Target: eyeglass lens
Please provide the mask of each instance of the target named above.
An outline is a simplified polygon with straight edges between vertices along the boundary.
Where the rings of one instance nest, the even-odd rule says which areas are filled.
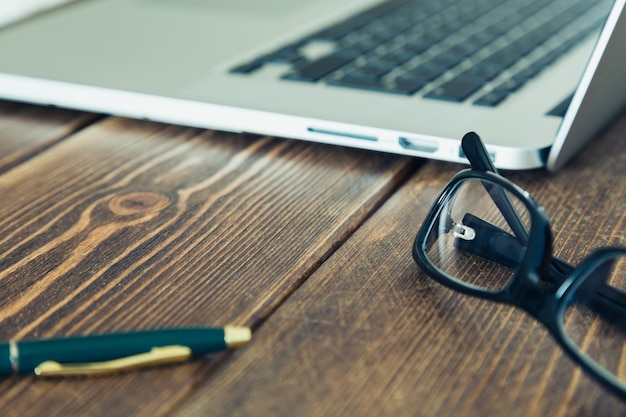
[[[530,215],[525,205],[520,199],[503,187],[487,180],[468,179],[459,183],[447,200],[427,235],[425,251],[431,263],[450,278],[489,292],[501,291],[512,280],[524,257],[530,226]],[[520,230],[519,221],[515,222],[510,218],[506,218],[504,212],[510,216],[517,212],[524,230]],[[505,205],[508,209],[502,210]]]
[[[602,285],[598,288],[591,289],[583,284],[578,289],[571,299],[571,303],[567,308],[562,318],[566,335],[576,346],[582,354],[617,377],[621,382],[626,384],[626,256],[622,255],[604,262],[592,271],[586,280],[597,280],[604,281],[613,288]]]

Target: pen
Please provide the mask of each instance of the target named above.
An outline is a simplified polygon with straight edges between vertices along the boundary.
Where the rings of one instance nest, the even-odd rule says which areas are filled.
[[[227,326],[223,328],[181,328],[76,337],[0,342],[0,376],[9,376],[13,374],[28,374],[33,373],[40,376],[50,376],[99,375],[138,369],[149,366],[182,362],[210,353],[244,345],[251,339],[251,330],[246,327]]]

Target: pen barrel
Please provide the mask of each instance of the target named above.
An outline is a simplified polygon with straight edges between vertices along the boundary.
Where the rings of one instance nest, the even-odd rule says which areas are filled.
[[[0,376],[5,375],[10,375],[14,372],[13,365],[11,358],[11,349],[9,343],[0,343]]]
[[[37,366],[46,361],[53,361],[61,363],[87,363],[108,361],[148,352],[155,348],[169,346],[184,346],[190,348],[194,357],[213,352],[225,350],[228,346],[226,342],[224,328],[185,328],[183,329],[158,330],[120,334],[97,335],[92,336],[20,341],[16,343],[18,357],[12,361],[8,352],[5,359],[4,351],[1,346],[3,357],[0,361],[0,372],[15,367],[18,373],[32,373]]]

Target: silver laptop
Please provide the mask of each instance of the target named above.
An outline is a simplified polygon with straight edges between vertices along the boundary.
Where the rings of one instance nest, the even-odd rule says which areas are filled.
[[[1,98],[222,130],[263,134],[464,163],[459,139],[470,129],[482,136],[498,167],[508,169],[548,168],[555,171],[622,110],[626,101],[626,81],[624,0],[393,0],[384,2],[368,0],[85,0],[72,2],[0,28],[0,94]]]

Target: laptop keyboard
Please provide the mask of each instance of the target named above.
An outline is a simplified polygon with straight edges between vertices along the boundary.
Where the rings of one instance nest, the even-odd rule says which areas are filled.
[[[577,44],[599,29],[606,18],[610,5],[609,0],[556,0],[552,1],[486,0],[459,1],[455,0],[390,0],[297,41],[231,69],[231,73],[250,75],[268,65],[281,65],[286,68],[281,78],[293,82],[320,83],[333,86],[405,95],[419,95],[429,99],[471,103],[483,106],[496,106]],[[315,57],[308,56],[306,51],[316,46],[326,48],[329,52]]]

